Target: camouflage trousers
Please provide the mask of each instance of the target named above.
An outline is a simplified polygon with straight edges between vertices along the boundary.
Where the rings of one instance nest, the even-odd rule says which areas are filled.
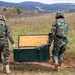
[[[9,63],[9,55],[10,55],[8,42],[7,40],[5,41],[0,40],[0,63],[3,63],[2,59],[2,55],[3,53],[4,63],[6,65],[10,64]]]
[[[66,45],[68,42],[69,41],[65,38],[61,38],[57,37],[54,39],[54,44],[52,52],[53,62],[58,61],[59,65],[60,66],[61,66],[64,54],[66,49]]]

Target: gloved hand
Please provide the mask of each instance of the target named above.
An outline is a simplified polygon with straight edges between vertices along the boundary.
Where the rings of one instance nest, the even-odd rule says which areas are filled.
[[[48,44],[50,48],[51,44],[51,43]]]
[[[14,48],[17,46],[14,44],[11,46]]]

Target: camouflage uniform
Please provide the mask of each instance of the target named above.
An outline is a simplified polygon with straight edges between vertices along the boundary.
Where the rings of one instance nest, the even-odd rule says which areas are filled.
[[[53,23],[51,31],[52,39],[53,40],[54,38],[54,43],[52,44],[54,44],[52,52],[53,61],[55,64],[55,61],[57,61],[59,66],[61,66],[62,61],[64,54],[64,53],[66,49],[66,45],[68,42],[67,36],[68,30],[68,26],[67,22],[63,19],[64,17],[62,12],[57,12],[56,15],[56,21]]]
[[[0,15],[0,63],[2,63],[1,53],[3,52],[4,60],[5,65],[9,65],[9,55],[10,55],[9,51],[8,38],[13,45],[14,43],[14,42],[10,33],[10,29],[9,28],[5,22],[5,17],[2,15]]]

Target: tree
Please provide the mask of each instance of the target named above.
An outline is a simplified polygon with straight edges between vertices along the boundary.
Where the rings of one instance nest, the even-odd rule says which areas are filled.
[[[7,11],[7,8],[3,8],[3,11]]]
[[[21,14],[22,13],[22,9],[18,8],[17,9],[17,14]]]

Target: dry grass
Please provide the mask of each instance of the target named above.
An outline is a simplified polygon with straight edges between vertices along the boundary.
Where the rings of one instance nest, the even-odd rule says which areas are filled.
[[[31,17],[24,18],[26,17],[19,18],[17,18],[11,19],[13,18],[7,19],[7,24],[8,22],[10,29],[11,27],[12,34],[15,41],[16,45],[18,44],[18,35],[23,35],[38,34],[48,34],[50,32],[51,26],[54,20],[55,16],[54,14],[48,14],[44,15]],[[75,68],[62,70],[59,72],[54,72],[52,68],[43,67],[43,69],[40,65],[39,67],[37,66],[33,67],[35,66],[30,66],[26,68],[26,65],[21,65],[17,66],[13,65],[12,67],[11,65],[11,70],[14,71],[10,74],[13,75],[67,75],[65,74],[70,75],[75,75]],[[74,47],[75,43],[75,13],[67,13],[69,14],[65,14],[65,18],[69,25],[68,37],[69,41],[68,45],[67,46],[67,51],[65,52],[71,51],[75,52],[75,45]],[[5,73],[1,73],[0,71],[0,75],[5,75]]]
[[[17,45],[18,43],[18,35],[23,35],[38,34],[48,34],[51,30],[51,26],[54,20],[55,20],[54,17],[55,19],[55,14],[48,14],[44,15],[38,16],[29,17],[25,18],[25,17],[20,18],[16,18],[12,19],[13,18],[7,19],[7,24],[8,22],[9,26],[11,29],[13,37]],[[75,20],[74,22],[75,17],[75,13],[67,13],[66,15],[65,13],[65,18],[69,25],[68,36],[69,42],[67,46],[67,51],[75,51],[74,48],[75,50],[75,45],[74,47],[75,41]]]

